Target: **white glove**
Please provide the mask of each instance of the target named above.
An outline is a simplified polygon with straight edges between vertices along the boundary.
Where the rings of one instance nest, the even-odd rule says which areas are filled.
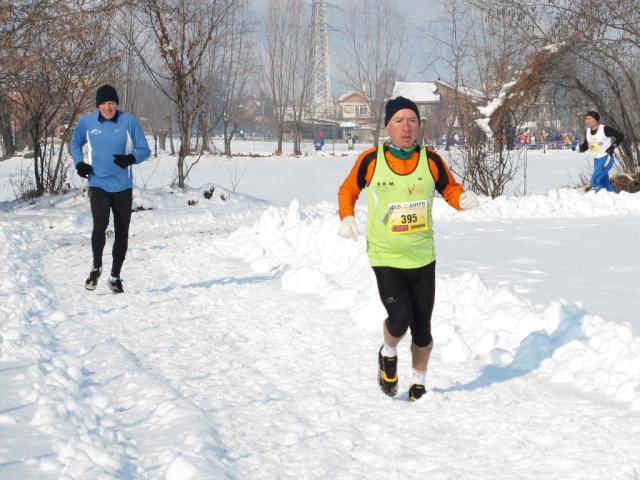
[[[478,196],[474,192],[470,191],[464,191],[460,196],[459,201],[460,207],[464,210],[469,210],[478,207],[479,203]]]
[[[355,220],[354,216],[346,216],[342,221],[339,230],[338,234],[345,238],[350,238],[356,240],[358,236],[358,229]]]

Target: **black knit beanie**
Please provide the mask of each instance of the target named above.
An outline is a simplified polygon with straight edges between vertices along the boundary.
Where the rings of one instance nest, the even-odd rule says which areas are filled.
[[[585,114],[585,118],[587,116],[589,116],[593,118],[599,123],[600,121],[600,116],[598,112],[594,111],[590,111]]]
[[[400,110],[405,109],[410,109],[415,112],[419,123],[420,121],[420,117],[417,105],[413,101],[401,96],[389,100],[386,105],[385,110],[385,126],[387,125],[395,113]]]
[[[119,105],[119,99],[115,88],[107,84],[98,88],[96,95],[96,106],[98,106],[102,103],[109,101],[113,101]]]

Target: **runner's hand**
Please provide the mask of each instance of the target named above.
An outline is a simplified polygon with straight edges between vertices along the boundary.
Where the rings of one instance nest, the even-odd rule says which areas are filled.
[[[84,162],[81,162],[76,165],[76,169],[79,176],[83,178],[88,179],[88,178],[93,172],[92,166]]]
[[[358,236],[358,229],[355,220],[354,216],[346,216],[342,221],[339,230],[339,235],[345,238],[350,238],[356,240]]]
[[[474,192],[470,191],[464,191],[460,196],[459,202],[460,206],[463,210],[469,210],[478,207],[479,203],[478,197]]]
[[[124,169],[131,165],[135,164],[135,159],[134,155],[130,154],[126,154],[128,155],[113,155],[114,157],[114,163],[115,163],[119,166]]]

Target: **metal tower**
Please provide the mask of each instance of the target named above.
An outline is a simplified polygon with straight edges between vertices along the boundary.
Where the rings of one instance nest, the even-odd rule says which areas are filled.
[[[312,26],[313,64],[312,93],[310,113],[311,117],[316,118],[329,118],[333,110],[333,104],[331,95],[329,61],[328,36],[328,31],[326,17],[326,0],[312,0]]]

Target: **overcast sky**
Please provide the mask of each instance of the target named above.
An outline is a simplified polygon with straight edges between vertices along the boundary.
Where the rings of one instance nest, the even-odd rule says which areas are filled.
[[[406,65],[403,75],[407,81],[428,81],[436,79],[438,74],[433,68],[428,68],[429,60],[425,52],[429,51],[429,46],[426,38],[433,26],[443,14],[440,0],[396,0],[396,5],[404,17],[407,40],[406,44],[407,56],[411,61]],[[349,0],[328,0],[327,19],[330,32],[329,46],[331,62],[331,78],[333,94],[338,95],[343,93],[350,88],[341,81],[341,76],[336,63],[340,58],[334,53],[344,48],[340,45],[344,40],[344,36],[338,31],[342,26],[342,18],[345,9],[349,4]],[[266,18],[265,12],[269,2],[268,0],[253,0],[251,9],[259,20]],[[311,10],[311,0],[305,0],[309,6]],[[445,80],[447,76],[443,71],[442,75]]]

